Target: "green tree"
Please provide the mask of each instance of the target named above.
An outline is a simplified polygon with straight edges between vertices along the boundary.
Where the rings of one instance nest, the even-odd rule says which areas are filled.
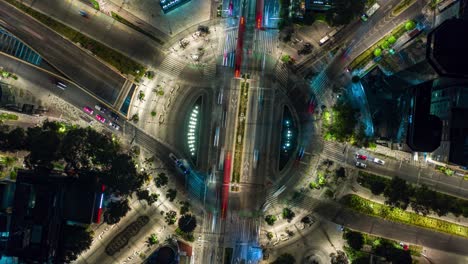
[[[107,224],[112,225],[119,222],[121,218],[123,218],[130,210],[128,199],[123,199],[119,201],[113,201],[108,204],[107,209],[104,214],[104,220]]]
[[[273,237],[273,233],[271,232],[267,232],[267,234],[266,235],[268,240],[271,240]]]
[[[355,250],[360,251],[364,243],[364,238],[362,234],[363,233],[352,231],[347,231],[345,234],[345,238],[349,246]]]
[[[284,208],[282,212],[282,216],[283,218],[288,220],[289,223],[295,216],[295,213],[289,208]]]
[[[63,230],[61,234],[62,238],[59,247],[58,253],[61,263],[70,263],[76,260],[81,253],[89,249],[91,245],[94,233],[80,226],[76,226],[64,225]]]
[[[382,50],[380,48],[376,48],[373,53],[375,57],[378,57],[382,55]]]
[[[272,215],[267,215],[265,218],[266,223],[271,226],[275,224],[273,223],[275,223],[277,219],[276,216]]]
[[[416,27],[416,23],[414,21],[410,20],[405,23],[405,28],[407,31],[411,31],[412,30]]]
[[[167,212],[165,216],[165,220],[168,225],[172,225],[176,222],[176,218],[177,214],[175,211],[171,210],[172,211]]]
[[[177,190],[173,189],[168,189],[166,196],[166,198],[168,198],[170,202],[173,202],[175,199],[177,195]]]
[[[279,256],[278,257],[272,264],[292,264],[296,263],[294,256],[288,253],[284,253]]]
[[[397,40],[395,36],[393,35],[391,35],[387,40],[390,45],[391,45],[395,44]]]
[[[196,228],[197,224],[195,216],[194,216],[190,214],[185,214],[181,216],[178,221],[178,226],[180,229],[182,231],[186,233],[191,233]]]
[[[49,130],[44,130],[46,131],[41,131],[37,134],[33,134],[31,138],[29,138],[30,146],[30,154],[25,158],[28,165],[32,168],[38,167],[50,170],[53,168],[52,162],[59,159],[60,138],[57,132]]]
[[[154,234],[152,234],[148,237],[147,242],[148,246],[154,245],[158,243],[159,241],[156,235],[157,234],[152,233]]]
[[[164,173],[159,173],[155,179],[155,185],[159,188],[164,186],[168,184],[168,178],[166,174]]]

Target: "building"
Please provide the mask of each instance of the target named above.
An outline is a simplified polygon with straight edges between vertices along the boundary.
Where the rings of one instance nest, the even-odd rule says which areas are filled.
[[[70,177],[64,174],[52,172],[53,173],[38,172],[30,170],[19,170],[14,189],[14,197],[11,204],[11,220],[8,227],[5,251],[5,255],[17,257],[21,263],[58,263],[58,253],[61,241],[61,232],[65,226],[71,224],[85,226],[91,224],[95,210],[95,206],[97,197],[96,193],[98,184],[95,177],[87,177]]]
[[[305,0],[305,10],[308,11],[325,11],[330,10],[333,6],[333,0]]]

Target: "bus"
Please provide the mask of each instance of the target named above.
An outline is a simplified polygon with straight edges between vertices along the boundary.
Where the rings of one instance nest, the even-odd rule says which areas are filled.
[[[364,22],[368,20],[368,18],[372,16],[380,7],[381,6],[377,3],[376,3],[370,7],[361,17],[361,18]]]

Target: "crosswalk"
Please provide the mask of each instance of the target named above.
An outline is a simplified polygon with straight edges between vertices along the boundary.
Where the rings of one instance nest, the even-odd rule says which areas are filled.
[[[279,45],[278,40],[278,31],[276,30],[258,30],[255,32],[254,39],[254,52],[269,54],[276,54],[278,45]]]
[[[220,65],[224,66],[229,67],[234,67],[235,59],[235,51],[237,44],[237,32],[238,32],[237,28],[232,28],[225,31],[225,37],[224,37],[222,45],[217,46],[219,47],[218,54],[222,54],[221,61]]]
[[[174,55],[172,54],[171,54],[165,57],[164,61],[155,69],[161,73],[169,75],[177,78],[186,66],[186,62],[181,61],[181,60]]]
[[[206,81],[210,80],[210,81],[215,79],[216,75],[216,73],[217,69],[216,64],[212,63],[208,64],[206,64],[203,68],[203,79]]]

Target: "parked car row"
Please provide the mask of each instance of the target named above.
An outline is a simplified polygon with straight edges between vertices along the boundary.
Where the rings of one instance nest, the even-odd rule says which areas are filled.
[[[365,155],[358,153],[355,154],[356,161],[355,166],[361,168],[365,168],[368,166],[362,161],[370,160],[375,163],[379,164],[380,165],[385,165],[385,161],[382,160],[377,158],[367,159],[369,158]]]
[[[115,121],[109,121],[108,124],[111,127],[116,130],[120,130],[120,126],[115,122],[118,121],[119,117],[117,114],[111,111],[105,107],[99,104],[98,104],[94,106],[96,110],[103,114],[107,114]],[[95,117],[98,121],[104,124],[106,124],[107,119],[102,115],[100,114],[96,114]],[[90,115],[94,115],[94,109],[88,106],[83,107],[83,111]]]

